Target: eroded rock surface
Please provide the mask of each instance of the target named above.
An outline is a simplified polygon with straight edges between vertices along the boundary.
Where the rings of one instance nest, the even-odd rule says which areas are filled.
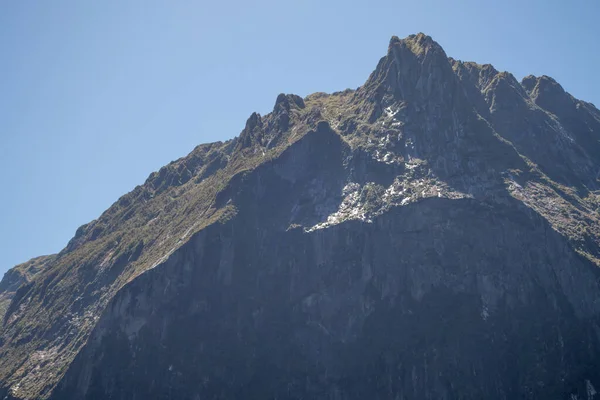
[[[272,114],[252,114],[240,136],[227,142],[201,145],[186,157],[169,164],[118,201],[97,220],[81,227],[63,252],[40,261],[41,268],[21,279],[23,266],[8,273],[0,285],[0,394],[9,398],[97,399],[172,398],[195,399],[266,398],[289,399],[507,399],[520,398],[593,399],[600,384],[600,113],[593,105],[573,98],[552,78],[528,76],[520,83],[510,74],[485,65],[451,59],[431,37],[420,34],[390,41],[387,53],[361,88],[330,94],[278,95]]]

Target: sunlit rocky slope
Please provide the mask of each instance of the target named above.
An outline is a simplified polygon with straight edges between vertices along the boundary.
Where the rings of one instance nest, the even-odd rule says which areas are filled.
[[[90,223],[81,227],[61,253],[33,260],[8,272],[0,285],[0,398],[37,399],[534,399],[592,399],[600,385],[600,112],[592,104],[572,98],[553,78],[529,76],[521,81],[491,66],[453,60],[427,35],[421,34],[391,39],[387,52],[363,86],[331,94],[279,95],[271,114],[252,114],[238,138],[199,146],[188,155],[162,168]]]

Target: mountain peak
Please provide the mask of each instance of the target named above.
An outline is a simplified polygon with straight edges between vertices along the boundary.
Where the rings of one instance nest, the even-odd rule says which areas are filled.
[[[521,84],[528,93],[529,94],[531,94],[532,89],[533,90],[537,83],[538,79],[536,76],[530,74],[530,75],[526,76],[521,80]]]
[[[394,44],[400,42],[401,40],[398,36],[394,35],[390,39],[388,48],[389,47],[393,46]]]
[[[405,48],[411,51],[416,56],[420,56],[430,52],[443,53],[445,59],[448,59],[442,47],[429,36],[422,33],[410,35],[403,39],[401,39],[397,36],[392,36],[389,42],[388,51],[388,55],[401,48]]]
[[[277,98],[274,106],[273,111],[276,112],[281,109],[285,109],[285,110],[289,111],[291,107],[296,107],[302,110],[305,106],[304,100],[300,96],[293,94],[288,94],[280,93]]]
[[[360,93],[381,106],[375,108],[375,114],[372,114],[371,119],[381,114],[380,110],[386,107],[392,102],[403,101],[422,104],[440,104],[449,100],[456,79],[449,60],[442,47],[429,36],[421,33],[400,39],[396,35],[390,39],[387,54],[379,62],[375,70],[360,90]]]
[[[240,143],[237,145],[237,149],[247,148],[253,145],[261,135],[262,129],[262,118],[260,114],[253,112],[250,116],[247,121],[244,129],[241,133],[238,139]]]
[[[36,259],[10,270],[0,283],[0,399],[197,398],[486,398],[589,398],[600,385],[600,181],[600,110],[567,94],[553,78],[528,76],[521,82],[488,64],[450,60],[438,43],[421,32],[404,38],[391,37],[387,52],[365,84],[358,89],[308,95],[278,94],[271,113],[251,114],[237,139],[203,145],[154,173],[95,220],[78,229],[70,244],[57,255]],[[515,348],[520,362],[511,364]]]
[[[530,75],[523,78],[521,84],[525,89],[533,102],[542,108],[555,113],[559,113],[568,110],[574,109],[575,105],[574,98],[564,90],[564,89],[556,80],[551,77],[544,75],[537,77],[533,75]]]

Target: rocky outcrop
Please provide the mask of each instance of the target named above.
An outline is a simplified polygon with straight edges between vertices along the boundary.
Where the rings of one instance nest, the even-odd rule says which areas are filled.
[[[3,321],[6,313],[9,309],[11,302],[15,296],[20,289],[21,289],[21,293],[25,290],[22,289],[31,283],[35,276],[42,272],[53,259],[55,255],[37,257],[25,263],[16,266],[8,271],[0,282],[0,321]]]
[[[372,399],[593,398],[600,383],[600,206],[599,177],[600,112],[592,105],[573,98],[549,77],[528,77],[521,81],[490,66],[450,59],[432,38],[422,34],[391,40],[387,52],[365,84],[356,90],[307,96],[279,95],[271,114],[253,114],[237,139],[200,146],[187,156],[168,165],[118,201],[98,219],[80,228],[65,250],[43,262],[44,267],[24,280],[9,272],[0,285],[8,294],[0,339],[0,394],[20,398],[85,399],[175,398],[198,399],[259,398]]]

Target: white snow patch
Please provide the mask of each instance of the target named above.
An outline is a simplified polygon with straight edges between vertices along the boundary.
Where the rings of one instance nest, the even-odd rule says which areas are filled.
[[[398,109],[394,110],[390,107],[386,107],[385,110],[384,110],[388,118],[394,118],[396,114],[397,114],[399,110]]]
[[[383,198],[387,199],[388,198],[393,198],[398,196],[404,193],[404,190],[397,190],[397,189],[394,184],[391,184],[386,190],[383,195]]]
[[[309,232],[317,229],[321,229],[338,224],[346,220],[359,219],[370,224],[372,222],[366,215],[363,208],[364,204],[360,203],[360,193],[362,188],[360,184],[353,182],[351,182],[342,189],[343,196],[345,196],[337,211],[334,212],[327,216],[325,221],[315,225],[304,231]]]
[[[350,183],[344,186],[344,187],[342,190],[343,195],[347,196],[348,195],[352,193],[358,195],[357,191],[360,189],[360,184],[353,182]]]
[[[376,160],[376,161],[388,164],[388,165],[393,164],[396,162],[396,158],[395,158],[393,153],[391,152],[387,152],[384,154],[378,150],[376,150],[372,158]],[[384,146],[380,144],[381,147],[385,147]]]

